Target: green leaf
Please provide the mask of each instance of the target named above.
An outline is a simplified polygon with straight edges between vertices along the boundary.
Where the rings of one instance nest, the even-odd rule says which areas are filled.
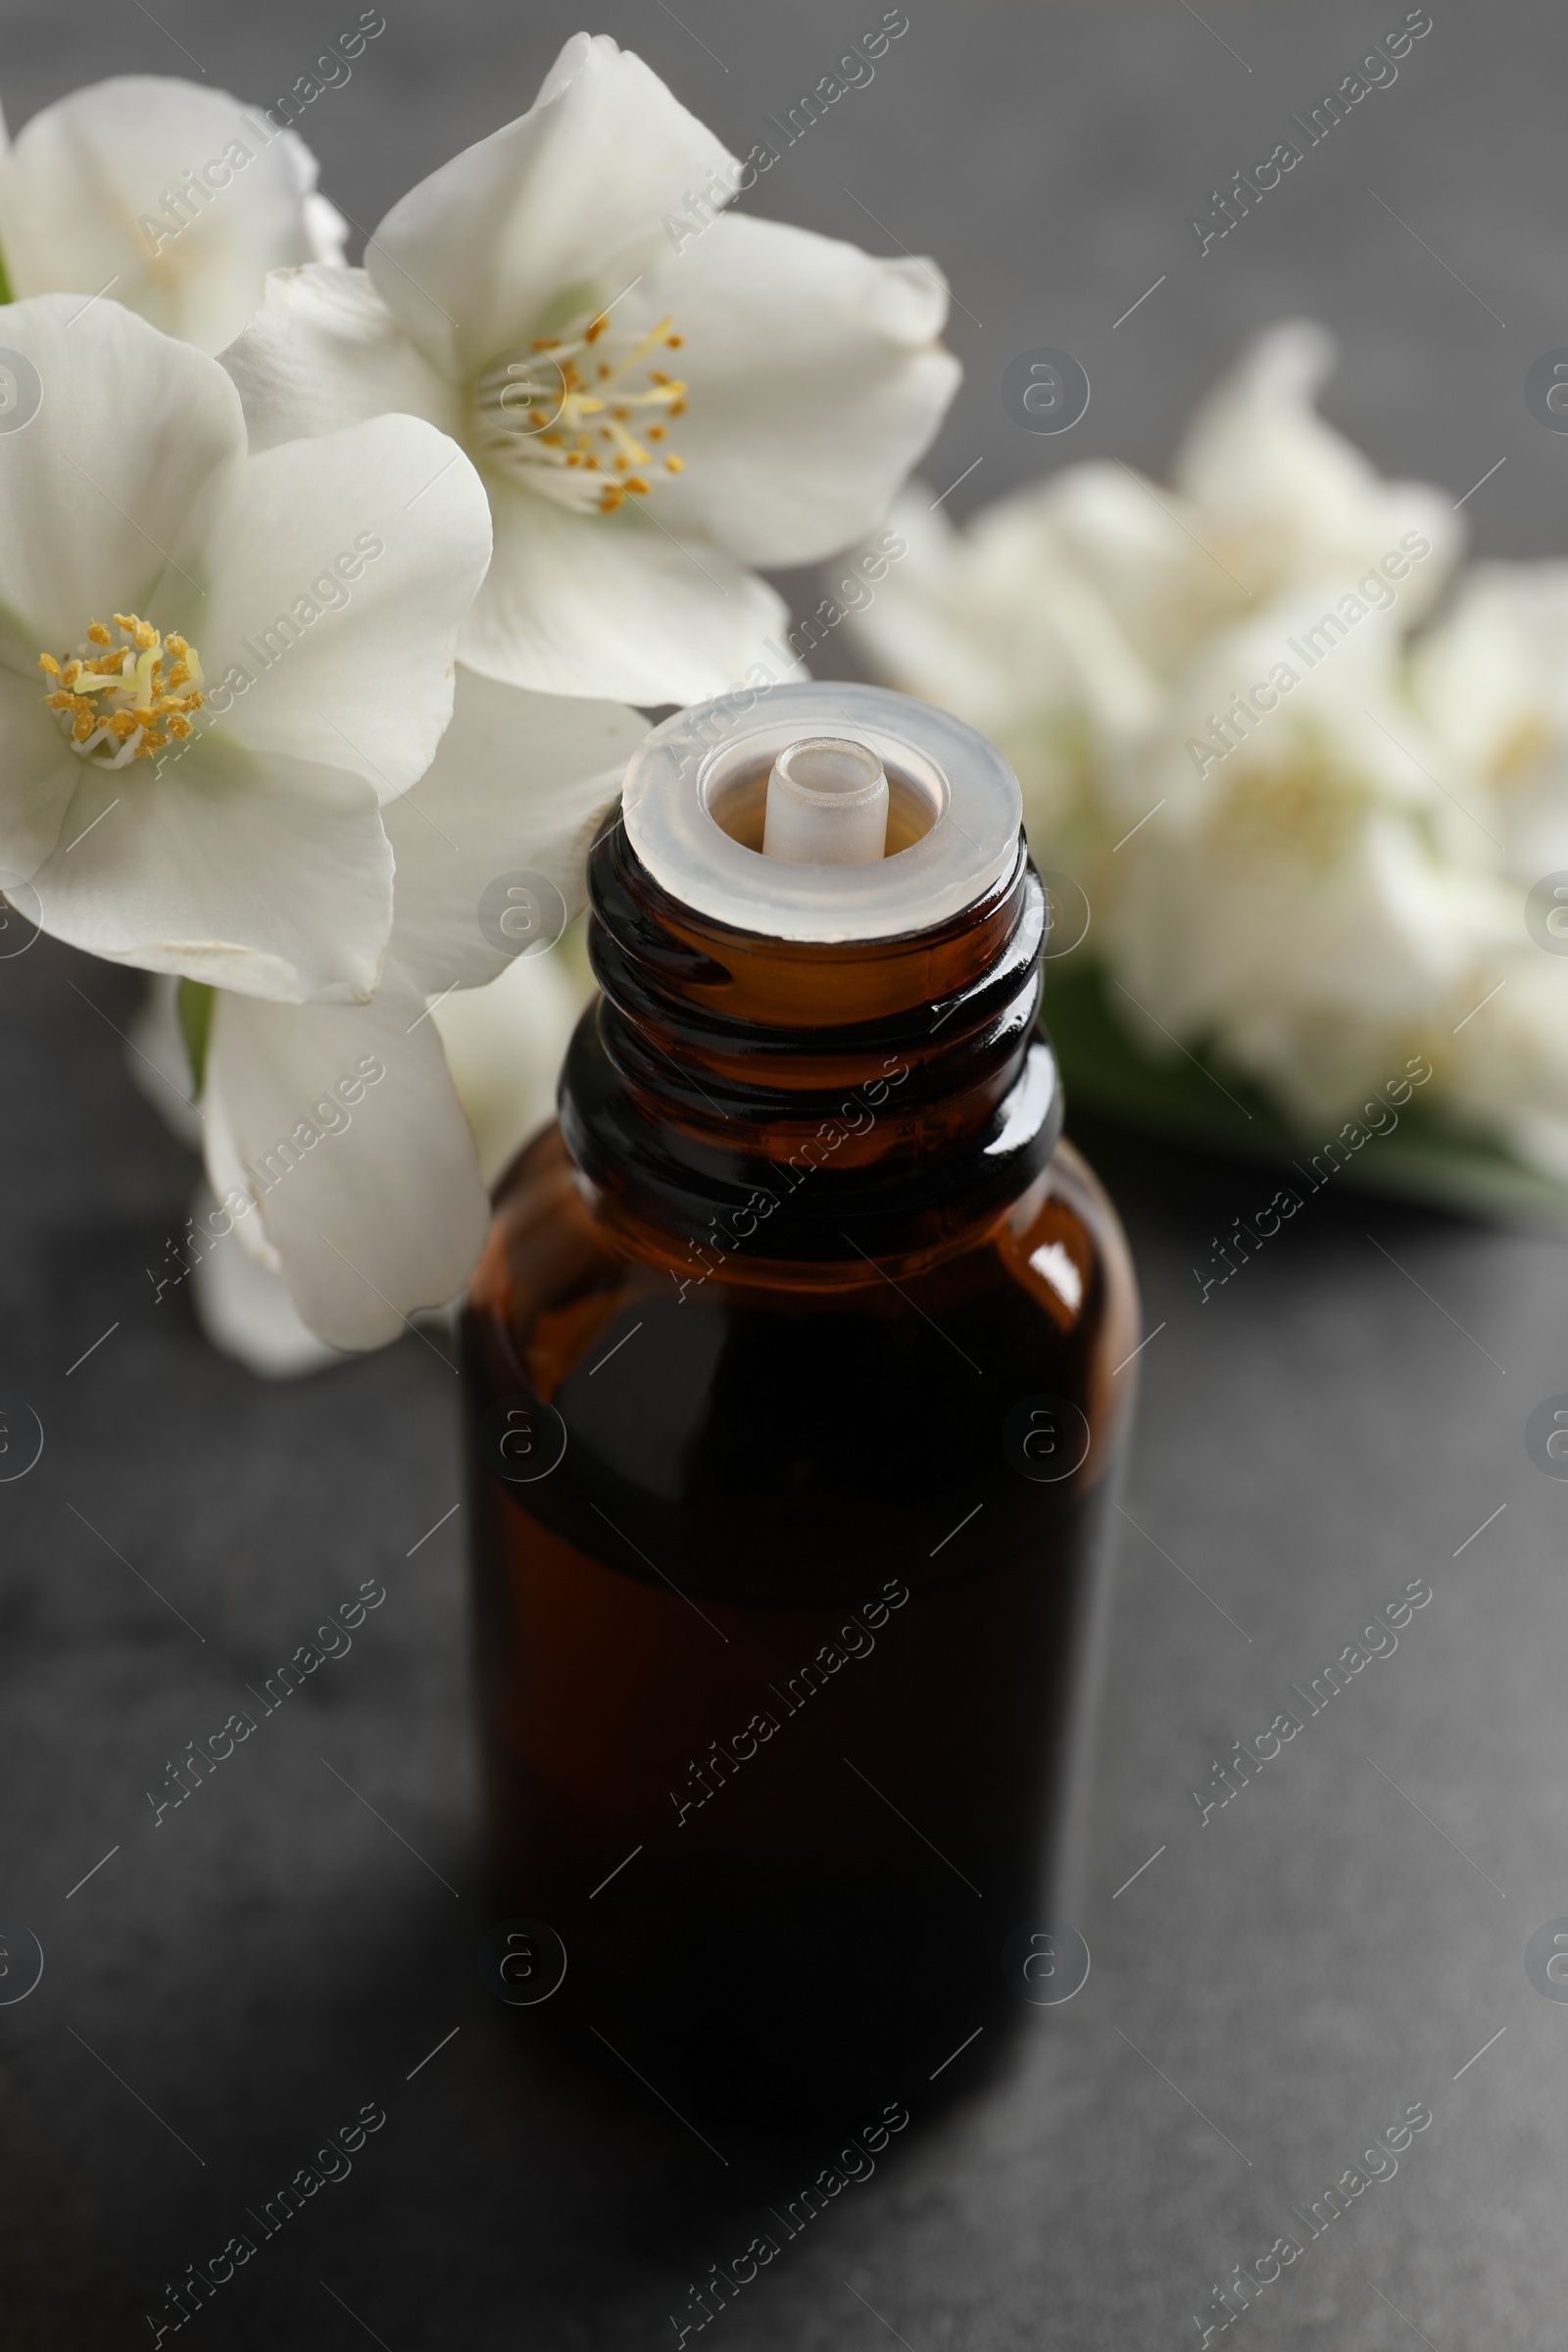
[[[0,304],[9,304],[14,300],[4,263],[3,255],[0,255]]]
[[[1339,1139],[1339,1123],[1327,1121],[1316,1134],[1290,1119],[1258,1085],[1236,1074],[1210,1046],[1200,1046],[1194,1059],[1177,1050],[1168,1059],[1148,1057],[1118,1017],[1115,985],[1097,964],[1074,957],[1071,967],[1048,967],[1042,1017],[1061,1069],[1067,1102],[1175,1141],[1304,1173],[1307,1161]],[[1335,1169],[1335,1183],[1348,1188],[1397,1196],[1493,1221],[1568,1228],[1568,1190],[1514,1157],[1488,1132],[1446,1116],[1414,1098],[1397,1111],[1398,1127],[1368,1139]]]
[[[181,977],[178,984],[177,1012],[189,1063],[195,1097],[199,1099],[204,1089],[206,1064],[216,994],[213,986]]]

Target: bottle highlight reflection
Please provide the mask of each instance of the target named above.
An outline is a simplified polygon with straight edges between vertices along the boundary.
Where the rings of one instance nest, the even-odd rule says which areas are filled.
[[[597,2033],[669,2097],[770,2117],[910,2096],[959,2044],[1044,1998],[1037,1965],[1061,1876],[1064,1798],[1081,1766],[1110,1494],[1131,1409],[1137,1298],[1115,1214],[1060,1130],[1054,1062],[1035,1024],[1046,902],[1019,841],[1016,785],[990,746],[939,712],[867,688],[775,689],[763,716],[711,705],[660,728],[632,764],[622,815],[591,858],[591,954],[604,994],[578,1027],[562,1084],[562,1117],[509,1172],[465,1320],[479,1678],[490,1838],[502,1908],[550,1924],[569,1957],[550,2017]],[[780,746],[825,734],[866,742],[889,779],[888,856],[873,864],[786,865],[760,855],[763,788]]]

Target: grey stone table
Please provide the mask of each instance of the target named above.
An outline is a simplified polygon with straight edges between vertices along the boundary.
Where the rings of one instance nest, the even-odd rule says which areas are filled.
[[[708,2147],[634,2080],[586,2083],[538,2053],[481,1990],[463,1579],[453,1375],[420,1340],[309,1385],[269,1389],[206,1351],[178,1294],[152,1295],[186,1204],[190,1165],[126,1081],[122,1041],[136,983],[44,944],[0,969],[0,1391],[41,1416],[44,1455],[0,1501],[0,2341],[23,2352],[150,2343],[165,2287],[245,2230],[259,2251],[205,2308],[189,2340],[241,2347],[673,2347],[693,2284],[732,2259],[835,2148],[741,2131]],[[893,2148],[710,2324],[738,2352],[809,2345],[1153,2347],[1199,2341],[1215,2284],[1288,2236],[1303,2249],[1238,2324],[1259,2344],[1558,2347],[1568,2274],[1568,2013],[1526,1977],[1528,1939],[1568,1909],[1568,1494],[1526,1455],[1526,1419],[1568,1381],[1564,1247],[1324,1193],[1241,1277],[1201,1304],[1191,1269],[1259,1196],[1255,1172],[1086,1132],[1133,1232],[1151,1326],[1099,1764],[1083,1992],[1034,2022],[1004,2079]],[[936,252],[953,274],[968,381],[929,466],[961,510],[1025,477],[1042,458],[1000,410],[1001,368],[1030,343],[1066,344],[1093,375],[1096,399],[1070,446],[1158,464],[1193,399],[1245,333],[1291,310],[1325,316],[1347,342],[1331,411],[1386,467],[1466,487],[1507,457],[1466,511],[1484,546],[1533,554],[1564,546],[1563,443],[1531,423],[1519,392],[1528,361],[1563,338],[1565,24],[1544,7],[1433,5],[1433,35],[1278,203],[1200,261],[1187,214],[1403,10],[1020,6],[909,0],[909,31],[775,172],[768,209],[880,248]],[[565,24],[472,1],[389,4],[386,34],[305,123],[334,196],[367,227],[410,180],[523,105]],[[7,0],[3,96],[14,124],[86,72],[183,71],[265,100],[304,71],[336,19],[297,4],[220,16],[183,0],[59,12]],[[736,144],[824,72],[861,16],[828,3],[612,2],[597,24],[637,46]],[[167,1768],[368,1579],[386,1594],[336,1660],[175,1813],[154,1817]],[[1317,1714],[1292,1696],[1414,1580],[1433,1599]],[[1206,1823],[1191,1791],[1288,1707],[1302,1731]],[[346,2169],[272,2237],[245,2220],[336,2134]],[[1432,2121],[1330,2222],[1324,2194],[1412,2107]]]

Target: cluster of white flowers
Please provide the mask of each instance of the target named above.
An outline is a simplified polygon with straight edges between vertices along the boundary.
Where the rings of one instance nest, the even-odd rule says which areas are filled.
[[[938,342],[947,303],[937,271],[755,218],[720,218],[691,241],[668,234],[694,189],[737,184],[735,161],[636,56],[578,33],[526,113],[409,192],[369,237],[364,270],[341,266],[342,231],[299,136],[219,92],[148,77],[104,82],[40,113],[0,157],[0,890],[52,935],[174,981],[191,1075],[141,1046],[177,1116],[198,1116],[214,1201],[202,1227],[285,1284],[291,1305],[270,1361],[299,1360],[303,1327],[339,1349],[378,1346],[462,1289],[483,1243],[494,1146],[559,1055],[566,983],[506,979],[508,1013],[464,1014],[453,995],[498,984],[516,950],[486,897],[520,873],[570,916],[582,906],[585,855],[646,723],[635,709],[722,692],[783,625],[785,607],[751,567],[810,563],[866,536],[936,431],[958,372]],[[231,1335],[237,1286],[227,1271],[207,1284],[211,1325]],[[532,1021],[549,1050],[496,1055],[494,1039]]]
[[[910,552],[853,628],[882,675],[952,709],[996,738],[1018,767],[1036,860],[1073,875],[1089,897],[1092,925],[1080,954],[1115,981],[1115,1010],[1151,1058],[1194,1047],[1260,1084],[1293,1122],[1318,1133],[1416,1052],[1434,1064],[1430,1099],[1550,1175],[1568,1177],[1568,922],[1550,893],[1568,874],[1568,564],[1481,564],[1455,580],[1462,523],[1447,493],[1382,478],[1314,410],[1335,352],[1323,330],[1296,322],[1264,334],[1198,411],[1165,487],[1116,463],[1082,463],[990,508],[961,532],[912,494],[893,514]]]

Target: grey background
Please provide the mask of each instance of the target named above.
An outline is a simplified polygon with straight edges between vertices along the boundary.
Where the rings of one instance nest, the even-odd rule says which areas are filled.
[[[1257,1172],[1089,1136],[1133,1232],[1152,1327],[1101,1750],[1083,1993],[1038,2020],[1009,2078],[880,2165],[713,2323],[732,2345],[1155,2347],[1192,2341],[1212,2281],[1266,2248],[1413,2101],[1436,2122],[1240,2323],[1268,2345],[1557,2347],[1568,2276],[1568,2009],[1532,1989],[1523,1959],[1531,1932],[1568,1909],[1567,1493],[1525,1455],[1531,1407],[1568,1385],[1563,1247],[1324,1194],[1230,1286],[1197,1302],[1213,1234],[1268,1197]],[[316,1384],[270,1390],[206,1351],[177,1294],[151,1295],[186,1207],[190,1165],[126,1083],[120,1041],[135,983],[45,944],[0,972],[0,1392],[29,1398],[48,1432],[39,1467],[0,1493],[0,1906],[15,1969],[28,1929],[46,1951],[44,1982],[0,2017],[0,2311],[18,2352],[151,2342],[142,2315],[368,2098],[388,2125],[195,2324],[212,2346],[612,2347],[672,2346],[671,2311],[834,2151],[734,2136],[725,2171],[640,2087],[589,2089],[520,2048],[479,1986],[460,1516],[408,1554],[457,1498],[454,1378],[419,1340]],[[1520,389],[1530,360],[1567,337],[1568,155],[1561,136],[1568,23],[1544,6],[1433,4],[1434,33],[1239,231],[1200,261],[1185,217],[1403,16],[1400,5],[1064,7],[909,1],[910,31],[764,182],[766,211],[886,250],[931,251],[952,274],[966,383],[927,468],[961,513],[1039,469],[1102,450],[1159,465],[1192,404],[1248,331],[1296,311],[1327,318],[1346,345],[1328,412],[1385,467],[1466,488],[1507,459],[1464,512],[1487,551],[1560,552],[1568,442],[1532,424]],[[411,181],[524,106],[569,23],[509,8],[387,0],[388,30],[303,122],[330,194],[367,228]],[[62,15],[6,5],[0,82],[13,126],[78,78],[122,71],[188,73],[266,102],[358,11],[102,0]],[[821,74],[875,6],[645,0],[597,13],[736,144]],[[157,1831],[144,1791],[368,1575],[389,1596],[341,1659]],[[1233,1805],[1201,1827],[1189,1789],[1414,1577],[1434,1603]],[[1089,416],[1059,444],[1015,431],[996,396],[1006,360],[1037,343],[1066,345],[1095,381]],[[1162,271],[1168,280],[1120,329],[1110,323]]]

